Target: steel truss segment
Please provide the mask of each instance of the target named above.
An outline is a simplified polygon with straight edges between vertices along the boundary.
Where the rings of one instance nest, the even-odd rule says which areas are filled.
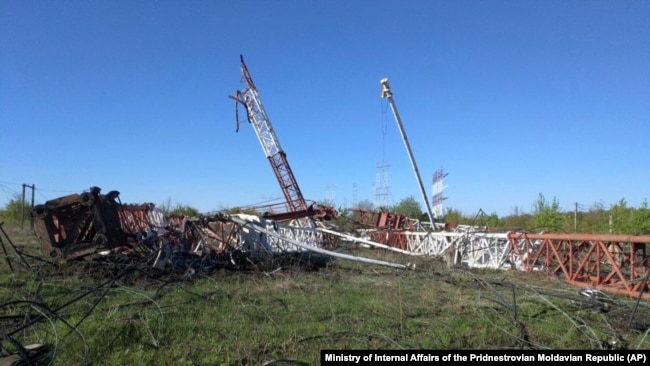
[[[526,272],[543,271],[561,276],[568,283],[585,287],[593,287],[607,291],[632,296],[638,296],[640,291],[643,298],[650,298],[646,276],[649,270],[646,245],[650,244],[650,235],[633,236],[624,235],[562,234],[491,233],[473,232],[413,232],[401,230],[375,230],[370,233],[372,240],[381,245],[385,245],[417,255],[440,256],[454,254],[454,263],[460,262],[470,267],[501,269],[513,269]]]
[[[254,84],[242,57],[241,58],[241,67],[242,75],[247,84],[247,88],[243,91],[238,91],[235,100],[245,105],[248,119],[253,126],[256,135],[280,185],[282,192],[285,197],[287,211],[292,212],[306,210],[307,206],[290,167],[286,159],[286,155],[282,149]]]
[[[347,254],[326,250],[317,246],[308,245],[303,241],[294,239],[281,233],[276,230],[271,230],[270,228],[261,226],[238,217],[231,217],[230,220],[241,227],[243,232],[244,227],[251,232],[257,233],[256,235],[262,236],[263,234],[272,241],[275,240],[282,243],[282,247],[294,247],[334,257],[371,264],[375,264],[387,266],[395,268],[406,269],[414,268],[408,264],[406,265],[367,258],[358,257]],[[314,229],[296,228],[288,228],[303,233],[308,232],[318,234],[318,230]]]
[[[307,206],[289,165],[286,159],[286,154],[281,151],[270,158],[270,159],[273,170],[280,185],[285,197],[288,211],[293,212],[298,211],[307,210]]]
[[[276,136],[256,90],[249,87],[244,93],[244,101],[250,121],[254,128],[259,141],[264,151],[267,158],[276,154],[282,150],[279,141]]]
[[[543,270],[543,266],[537,263],[536,256],[538,249],[542,244],[542,240],[532,240],[527,237],[512,237],[509,233],[510,250],[509,257],[509,261],[512,267],[517,270],[527,272]]]
[[[324,240],[323,233],[314,228],[310,228],[301,226],[288,226],[277,224],[277,232],[280,236],[274,236],[270,238],[273,248],[278,251],[304,251],[306,248],[291,244],[291,240],[300,242],[311,247],[321,247]]]
[[[354,243],[360,243],[368,245],[375,247],[397,252],[408,255],[417,255],[419,254],[408,251],[392,247],[361,238],[356,237],[323,228],[318,228],[318,230],[324,233],[338,237],[343,240],[348,241]]]
[[[236,231],[238,234],[234,241],[236,248],[251,252],[258,252],[270,254],[274,254],[288,252],[297,252],[304,251],[306,246],[311,247],[318,248],[322,247],[325,241],[324,234],[317,230],[310,218],[304,218],[294,221],[294,225],[284,225],[264,218],[259,216],[242,214],[237,214],[230,217],[230,221],[240,228]],[[302,245],[295,245],[293,241],[298,241]],[[241,226],[241,221],[248,223]],[[274,235],[267,235],[270,233]]]
[[[479,268],[508,269],[512,267],[509,261],[509,244],[506,233],[499,234],[481,233],[466,233],[460,239],[457,245],[461,257],[461,261],[470,267]]]
[[[437,232],[416,232],[389,230],[380,230],[372,233],[371,237],[379,244],[386,245],[418,255],[435,256],[442,256],[452,251],[455,257],[455,261],[459,261],[471,267],[503,269],[511,267],[510,260],[509,241],[506,233]]]
[[[517,256],[520,260],[519,269],[526,271],[541,269],[554,274],[561,274],[568,283],[585,287],[593,287],[607,291],[633,296],[638,296],[640,291],[647,291],[647,284],[644,279],[648,271],[648,266],[646,252],[646,245],[650,243],[650,236],[575,234],[533,234],[511,233],[509,239],[513,250],[511,257]],[[646,292],[643,297],[650,297]]]

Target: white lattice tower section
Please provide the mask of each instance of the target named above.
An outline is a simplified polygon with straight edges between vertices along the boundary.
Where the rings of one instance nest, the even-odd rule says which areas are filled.
[[[326,185],[326,192],[325,199],[327,203],[333,206],[337,205],[336,204],[336,186],[334,185],[328,185],[330,184]]]
[[[436,219],[440,219],[444,214],[443,201],[448,198],[443,196],[443,190],[448,187],[443,184],[443,180],[449,173],[444,173],[442,169],[435,172],[433,176],[433,189],[432,187],[433,195],[432,199],[433,213]]]
[[[392,195],[390,191],[389,176],[389,169],[390,165],[385,161],[377,164],[376,178],[374,188],[375,192],[374,197],[374,204],[375,208],[386,207],[392,204]]]

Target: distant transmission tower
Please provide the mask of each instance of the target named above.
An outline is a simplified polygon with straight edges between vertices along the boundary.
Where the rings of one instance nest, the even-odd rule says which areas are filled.
[[[326,201],[331,204],[334,205],[335,205],[336,199],[336,186],[334,185],[327,185],[326,188]]]
[[[358,188],[356,183],[353,183],[352,200],[352,207],[356,207],[357,206],[357,202]]]
[[[432,207],[433,214],[436,219],[440,219],[444,215],[443,206],[443,201],[447,199],[447,197],[443,197],[442,191],[448,187],[443,185],[443,180],[449,173],[444,173],[442,169],[437,171],[433,175],[433,188]]]
[[[376,179],[374,189],[375,192],[374,197],[374,204],[375,208],[386,207],[392,204],[392,195],[390,191],[389,180],[389,172],[388,168],[391,166],[385,161],[377,164]]]

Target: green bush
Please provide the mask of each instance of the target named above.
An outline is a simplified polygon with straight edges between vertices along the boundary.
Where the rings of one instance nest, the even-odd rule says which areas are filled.
[[[23,214],[22,201],[22,195],[16,193],[14,196],[5,206],[0,212],[0,221],[5,221],[9,223],[21,223],[21,214]],[[26,201],[24,209],[24,218],[28,222],[31,209],[31,205]]]

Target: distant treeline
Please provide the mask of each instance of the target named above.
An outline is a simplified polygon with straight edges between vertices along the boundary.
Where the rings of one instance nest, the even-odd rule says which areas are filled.
[[[525,212],[516,206],[511,214],[501,217],[495,213],[486,213],[480,209],[478,213],[467,214],[453,208],[448,208],[442,218],[435,220],[444,223],[482,226],[494,231],[502,231],[506,230],[534,232],[563,232],[629,234],[637,235],[650,233],[650,208],[646,198],[639,207],[629,206],[624,198],[607,208],[602,202],[596,202],[586,209],[579,204],[575,210],[565,211],[560,209],[560,202],[554,197],[550,202],[540,193],[530,212]],[[402,199],[397,205],[378,208],[420,220],[424,222],[429,221],[428,216],[416,199],[412,196]],[[21,198],[18,194],[0,210],[0,221],[19,222],[23,216],[28,220],[31,207],[27,205],[23,207]],[[168,214],[180,214],[188,216],[198,216],[198,210],[190,205],[177,203],[173,206],[170,199],[157,206]],[[354,229],[354,222],[354,217],[346,208],[339,208],[340,218],[339,223],[346,229]],[[359,201],[354,208],[369,210],[376,210],[370,201]],[[223,211],[232,212],[241,212],[237,207]],[[327,200],[320,203],[327,205]]]
[[[559,201],[555,198],[549,201],[544,195],[540,193],[530,212],[526,212],[516,206],[508,216],[500,216],[495,213],[487,213],[480,209],[478,213],[467,214],[453,208],[448,208],[442,218],[436,218],[437,222],[486,227],[492,231],[561,232],[629,234],[650,234],[650,208],[646,199],[639,207],[628,206],[626,200],[622,199],[609,207],[605,207],[604,203],[598,201],[587,208],[577,204],[576,209],[568,211],[561,210]],[[418,201],[411,196],[401,200],[398,204],[388,207],[380,207],[379,209],[418,219],[423,222],[429,222],[428,216]],[[356,209],[376,210],[371,202],[364,200],[355,205]],[[354,220],[354,216],[343,212],[343,219],[349,217]]]
[[[514,230],[538,232],[544,231],[551,232],[563,232],[629,234],[650,234],[650,208],[646,199],[639,207],[630,207],[624,198],[607,209],[602,202],[597,202],[587,209],[579,207],[571,211],[562,211],[556,198],[549,202],[540,194],[530,213],[521,212],[517,207],[509,216],[500,217],[494,213],[486,214],[481,211],[477,214],[471,215],[466,215],[455,209],[448,209],[443,219],[445,223],[454,222],[461,224],[485,226],[494,230]]]

